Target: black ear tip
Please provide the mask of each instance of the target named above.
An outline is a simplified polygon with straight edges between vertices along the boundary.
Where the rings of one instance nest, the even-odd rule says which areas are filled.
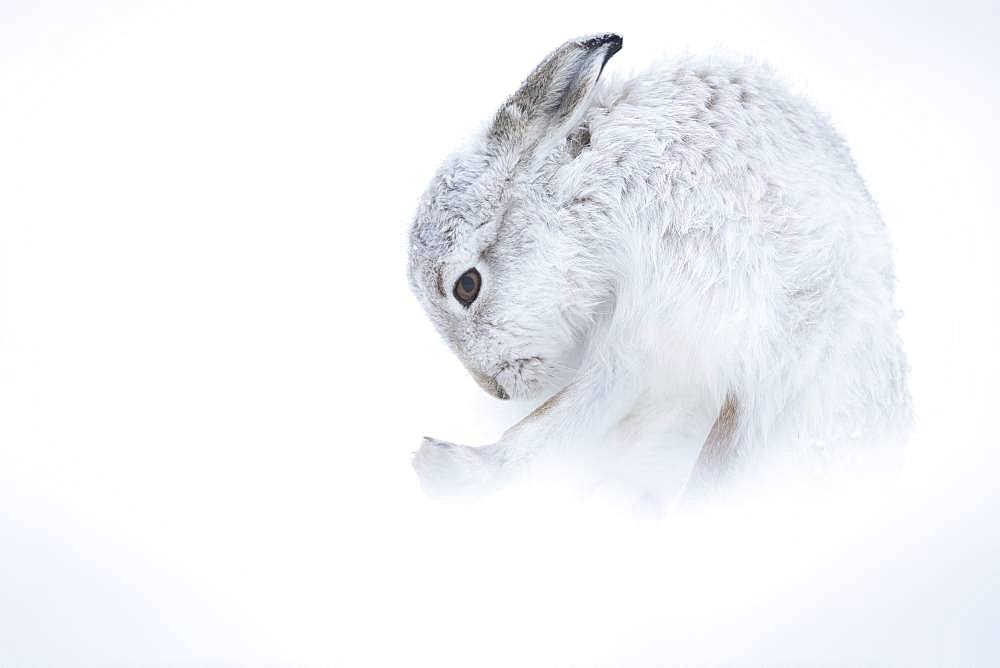
[[[621,50],[624,41],[620,35],[613,33],[606,33],[594,36],[582,41],[580,45],[589,50],[595,50],[607,46],[601,66],[601,71],[611,57]]]
[[[595,49],[606,45],[610,45],[608,52],[608,57],[616,53],[622,48],[623,40],[620,35],[613,33],[605,33],[588,38],[581,43],[584,48],[591,49]]]

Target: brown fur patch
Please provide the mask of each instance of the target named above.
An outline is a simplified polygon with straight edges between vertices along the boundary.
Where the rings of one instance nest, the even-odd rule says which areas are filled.
[[[436,271],[436,286],[438,293],[443,297],[447,297],[446,293],[444,289],[443,278],[443,268],[439,266]]]
[[[715,490],[733,467],[737,443],[736,437],[740,418],[740,408],[736,397],[730,392],[726,396],[716,420],[707,436],[691,475],[684,496],[696,497]]]

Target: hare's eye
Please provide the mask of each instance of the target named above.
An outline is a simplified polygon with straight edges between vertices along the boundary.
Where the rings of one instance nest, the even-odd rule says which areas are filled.
[[[468,307],[477,298],[481,285],[481,277],[479,273],[475,268],[471,268],[464,273],[456,282],[453,291],[454,296],[463,306]]]

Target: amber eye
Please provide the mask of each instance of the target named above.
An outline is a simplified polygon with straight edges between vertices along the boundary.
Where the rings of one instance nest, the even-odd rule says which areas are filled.
[[[477,298],[481,285],[481,277],[479,273],[475,268],[471,268],[464,273],[456,282],[453,291],[454,296],[463,306],[468,307]]]

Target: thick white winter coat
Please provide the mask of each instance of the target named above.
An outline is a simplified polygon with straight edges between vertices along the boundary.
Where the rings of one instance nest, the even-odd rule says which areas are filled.
[[[501,398],[553,397],[492,445],[474,448],[426,438],[413,462],[426,490],[435,495],[482,494],[520,477],[546,458],[572,469],[587,460],[592,478],[623,481],[641,495],[667,498],[694,471],[691,485],[712,486],[751,470],[793,464],[811,470],[897,446],[910,418],[906,361],[897,331],[890,241],[885,226],[845,144],[825,117],[779,82],[768,68],[744,60],[687,58],[653,67],[630,79],[600,76],[623,40],[614,34],[568,41],[544,60],[474,139],[445,162],[420,203],[410,235],[410,285],[439,332],[483,388]]]

